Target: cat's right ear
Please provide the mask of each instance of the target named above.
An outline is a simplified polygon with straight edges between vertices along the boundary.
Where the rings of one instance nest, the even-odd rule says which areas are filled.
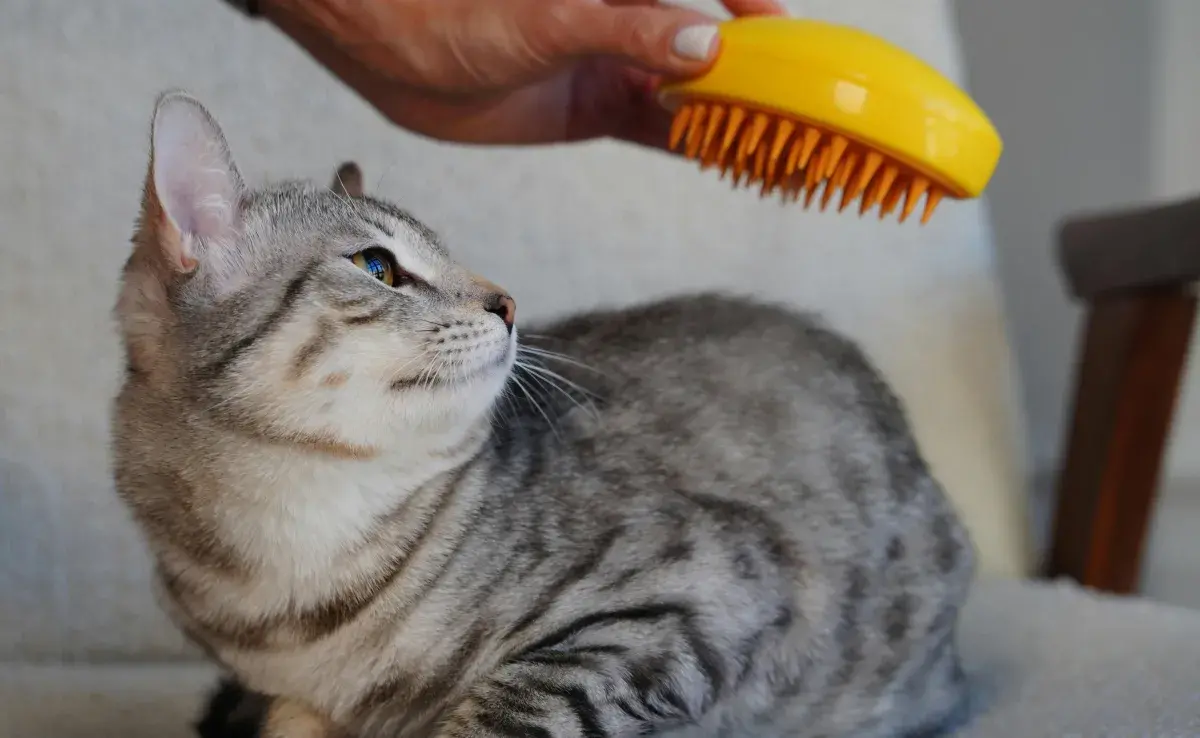
[[[154,232],[165,261],[173,270],[183,273],[195,270],[202,252],[229,246],[239,229],[244,185],[218,124],[198,100],[184,92],[172,91],[161,95],[156,104],[152,123],[150,164],[147,176],[144,215]]]

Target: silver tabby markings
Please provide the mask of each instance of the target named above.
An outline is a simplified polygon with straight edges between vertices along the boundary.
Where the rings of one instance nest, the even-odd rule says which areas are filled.
[[[305,709],[334,736],[606,736],[654,734],[909,738],[934,733],[961,714],[966,688],[954,644],[955,624],[975,566],[969,537],[918,451],[900,404],[858,348],[808,316],[734,297],[700,294],[565,319],[520,338],[511,296],[454,262],[435,233],[397,207],[365,195],[357,167],[344,166],[331,189],[289,181],[253,191],[244,185],[216,122],[193,98],[171,92],[156,105],[143,207],[117,308],[129,368],[114,413],[116,484],[156,556],[164,605],[180,626],[249,690],[269,697],[289,717]]]

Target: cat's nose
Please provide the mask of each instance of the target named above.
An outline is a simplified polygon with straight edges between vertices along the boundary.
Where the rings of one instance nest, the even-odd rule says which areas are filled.
[[[490,301],[486,308],[487,312],[497,315],[504,321],[507,331],[511,334],[514,325],[515,317],[515,301],[508,294],[497,294]]]

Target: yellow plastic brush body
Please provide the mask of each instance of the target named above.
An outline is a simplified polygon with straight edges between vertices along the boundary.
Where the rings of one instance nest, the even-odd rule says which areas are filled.
[[[1002,149],[1002,141],[986,115],[964,91],[919,58],[879,38],[853,28],[813,20],[772,17],[750,17],[726,21],[720,25],[721,51],[709,70],[697,77],[663,85],[659,99],[676,113],[669,143],[706,167],[718,166],[723,175],[732,170],[735,184],[760,184],[762,196],[778,191],[796,201],[802,193],[807,207],[821,190],[820,206],[823,210],[840,190],[838,208],[843,209],[861,196],[860,214],[879,204],[882,218],[900,206],[900,221],[907,219],[924,195],[923,224],[944,196],[958,199],[979,197],[993,174]]]

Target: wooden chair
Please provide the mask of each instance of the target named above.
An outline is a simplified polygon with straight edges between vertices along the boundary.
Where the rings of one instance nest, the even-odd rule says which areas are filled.
[[[1051,577],[1066,576],[1086,586],[1118,594],[1131,594],[1137,589],[1146,535],[1156,499],[1161,468],[1189,350],[1198,301],[1192,285],[1200,278],[1200,198],[1196,199],[1159,206],[1082,216],[1066,222],[1059,234],[1059,258],[1071,294],[1086,305],[1086,318],[1081,333],[1072,417],[1062,458],[1053,531],[1044,574]]]

